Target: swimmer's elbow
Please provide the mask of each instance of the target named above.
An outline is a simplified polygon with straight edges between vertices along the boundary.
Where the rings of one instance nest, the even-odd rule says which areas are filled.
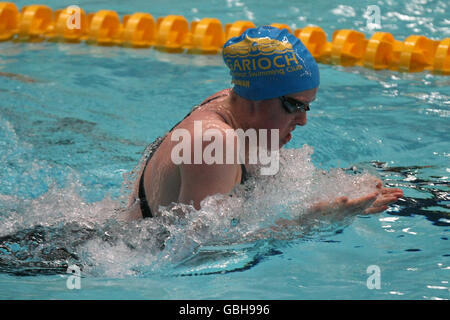
[[[192,192],[187,192],[187,190],[183,188],[182,189],[179,195],[178,202],[181,203],[191,205],[197,210],[201,209],[200,208],[200,202],[204,199],[200,199],[200,196]]]

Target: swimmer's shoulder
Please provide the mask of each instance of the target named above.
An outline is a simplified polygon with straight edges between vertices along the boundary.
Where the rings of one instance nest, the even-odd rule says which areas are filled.
[[[210,96],[203,101],[202,102],[199,106],[207,105],[210,102],[218,102],[223,100],[229,96],[230,96],[232,88],[228,88],[226,89],[224,89]]]
[[[213,108],[204,108],[206,109],[199,110],[192,114],[176,127],[179,128],[186,129],[193,134],[195,129],[197,130],[201,129],[204,134],[206,130],[211,129],[216,129],[226,134],[226,130],[233,130],[233,127],[229,125],[225,119]]]
[[[176,128],[183,128],[192,127],[194,121],[202,121],[202,125],[205,125],[204,129],[210,128],[217,126],[224,129],[232,129],[232,127],[228,125],[226,119],[222,116],[220,111],[223,107],[224,100],[228,99],[231,93],[231,89],[224,89],[212,95],[206,99],[199,105],[194,107],[189,115],[178,124]]]
[[[193,108],[193,110],[187,116],[168,132],[169,139],[163,139],[166,140],[170,140],[173,133],[179,129],[187,129],[192,135],[194,132],[195,123],[200,124],[203,131],[210,129],[217,129],[224,133],[228,130],[234,129],[228,123],[228,122],[220,112],[218,112],[222,107],[223,101],[229,97],[232,89],[224,89],[209,97],[201,104]],[[196,122],[200,120],[200,123]]]

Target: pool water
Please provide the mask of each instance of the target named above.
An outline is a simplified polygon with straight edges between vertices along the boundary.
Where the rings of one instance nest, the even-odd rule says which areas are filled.
[[[231,199],[211,197],[199,212],[191,212],[192,222],[140,221],[129,223],[117,221],[129,193],[127,186],[147,144],[164,133],[186,115],[191,108],[215,92],[230,86],[230,78],[220,56],[169,54],[149,49],[142,50],[56,43],[0,43],[0,72],[21,75],[13,77],[0,76],[0,299],[450,299],[450,211],[449,178],[450,78],[427,73],[402,73],[325,65],[320,65],[321,85],[305,126],[297,129],[282,154],[281,169],[277,176],[251,179],[252,188]],[[338,28],[352,28],[370,34],[363,13],[370,2],[330,4],[320,1],[299,6],[290,2],[252,1],[173,2],[140,0],[123,3],[118,1],[98,2],[80,1],[78,5],[87,11],[111,9],[121,14],[143,11],[155,15],[182,14],[190,21],[197,18],[216,17],[225,23],[243,19],[259,24],[284,22],[294,28],[310,24],[320,25],[329,35]],[[253,236],[260,230],[271,226],[276,218],[299,216],[307,204],[319,198],[331,199],[343,194],[354,196],[370,191],[370,175],[378,176],[389,186],[402,188],[405,196],[383,213],[369,216],[347,217],[338,221],[316,220],[310,230],[298,228],[260,237]],[[407,1],[403,3],[380,1],[383,28],[400,40],[411,34],[421,34],[438,39],[450,36],[446,2]],[[73,263],[82,266],[79,290],[68,290],[66,268]],[[371,272],[367,271],[370,266],[378,266],[380,288],[370,289]],[[40,1],[54,9],[72,4],[53,1]],[[164,217],[174,220],[169,207]],[[17,0],[18,7],[31,3]]]

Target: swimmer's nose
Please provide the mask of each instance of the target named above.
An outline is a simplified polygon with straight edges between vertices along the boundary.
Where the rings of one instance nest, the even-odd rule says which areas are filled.
[[[305,112],[299,112],[298,115],[296,115],[295,121],[296,125],[302,126],[306,125],[307,121],[307,113]]]

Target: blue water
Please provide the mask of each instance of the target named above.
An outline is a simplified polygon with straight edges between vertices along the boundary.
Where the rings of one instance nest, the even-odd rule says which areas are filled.
[[[287,240],[279,236],[257,240],[245,237],[247,229],[239,226],[226,237],[226,223],[215,217],[213,209],[195,216],[217,233],[213,239],[202,234],[185,235],[191,226],[176,225],[171,232],[176,235],[163,251],[157,251],[152,239],[159,226],[149,222],[115,223],[116,212],[126,200],[124,177],[136,166],[146,145],[180,120],[195,105],[214,92],[230,86],[230,78],[220,56],[172,55],[156,51],[55,43],[0,43],[0,72],[19,74],[24,77],[0,77],[0,237],[17,234],[22,241],[3,242],[0,248],[0,298],[5,299],[299,299],[450,299],[450,258],[449,156],[450,78],[425,72],[410,74],[326,65],[320,65],[321,83],[316,102],[311,106],[307,126],[297,129],[287,149],[295,153],[297,163],[287,164],[285,173],[273,181],[274,187],[255,193],[250,207],[242,205],[244,213],[263,216],[280,212],[263,211],[266,206],[285,205],[288,200],[278,189],[288,191],[302,190],[300,174],[308,165],[309,153],[315,168],[326,170],[356,166],[382,178],[386,185],[403,188],[406,197],[383,213],[371,216],[358,216],[329,228],[320,226],[311,234],[290,233]],[[320,26],[330,35],[337,28],[357,29],[370,36],[363,13],[370,2],[353,3],[349,1],[332,4],[318,1],[300,6],[287,1],[206,1],[197,3],[156,1],[108,1],[91,3],[81,1],[77,4],[88,12],[108,8],[122,14],[140,11],[152,13],[155,17],[171,14],[182,14],[189,20],[214,16],[225,23],[243,19],[259,24],[284,22],[294,28],[312,23]],[[411,34],[422,34],[435,39],[449,37],[448,5],[441,1],[408,1],[404,3],[378,1],[381,10],[383,31],[391,32],[399,41]],[[83,266],[80,291],[66,288],[65,258],[55,259],[55,250],[65,248],[77,254]],[[381,289],[367,288],[367,267],[377,265],[381,271]],[[338,192],[326,180],[318,182],[315,192],[331,196]],[[331,173],[326,178],[344,186],[353,183],[342,175]],[[30,240],[25,234],[38,235],[41,225],[47,236],[46,241]],[[59,1],[40,1],[54,9],[73,4]],[[96,235],[84,244],[81,230],[89,230]],[[231,202],[232,212],[241,212],[239,203]],[[294,186],[285,186],[290,174]],[[17,0],[18,7],[31,3]]]

